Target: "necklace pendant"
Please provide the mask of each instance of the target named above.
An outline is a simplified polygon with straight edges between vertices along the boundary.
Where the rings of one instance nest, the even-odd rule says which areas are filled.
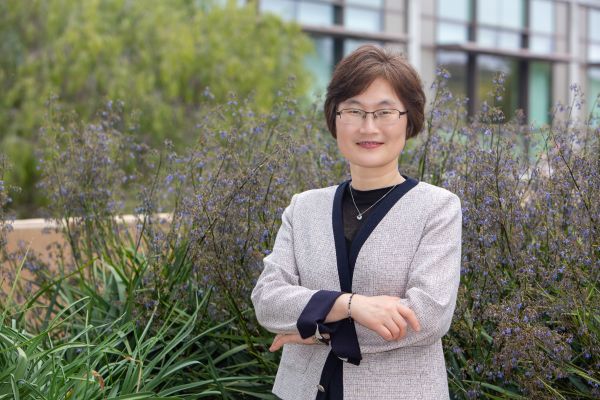
[[[356,218],[358,219],[356,220],[362,220],[362,214],[358,214]]]

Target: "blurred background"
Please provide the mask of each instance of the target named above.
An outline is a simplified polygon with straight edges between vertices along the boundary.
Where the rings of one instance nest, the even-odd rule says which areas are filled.
[[[539,124],[548,123],[550,107],[558,101],[569,102],[570,84],[577,83],[584,87],[590,103],[594,101],[600,87],[600,1],[592,0],[364,0],[259,0],[259,11],[274,13],[289,21],[297,21],[311,38],[318,53],[307,59],[307,66],[317,77],[315,87],[322,90],[330,77],[333,66],[344,56],[363,43],[372,42],[400,49],[419,70],[426,84],[433,82],[436,66],[444,64],[452,76],[450,83],[453,92],[470,98],[469,115],[473,116],[490,89],[494,73],[501,70],[507,74],[507,90],[503,103],[503,111],[510,115],[517,108],[525,111],[529,121]]]
[[[75,110],[83,120],[91,119],[108,100],[122,100],[128,112],[136,114],[129,123],[137,135],[152,146],[160,146],[166,137],[179,148],[196,139],[197,114],[206,101],[227,102],[231,91],[243,98],[251,95],[258,110],[268,111],[290,76],[294,76],[292,95],[308,104],[321,98],[334,67],[340,59],[363,43],[375,43],[401,50],[422,75],[426,88],[434,81],[436,68],[442,64],[450,73],[449,87],[455,95],[468,97],[467,116],[474,117],[492,88],[494,74],[501,70],[506,76],[504,95],[499,103],[507,117],[522,109],[527,121],[537,127],[550,122],[552,107],[558,103],[571,104],[574,94],[572,83],[580,85],[587,101],[575,110],[584,115],[592,108],[600,88],[600,0],[204,0],[142,1],[120,0],[30,0],[0,2],[0,147],[14,165],[4,180],[23,189],[11,199],[18,218],[37,217],[48,200],[36,187],[40,174],[34,149],[40,127],[48,117],[49,101]]]

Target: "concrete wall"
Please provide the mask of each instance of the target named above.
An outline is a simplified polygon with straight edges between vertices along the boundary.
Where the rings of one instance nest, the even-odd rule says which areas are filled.
[[[41,219],[24,219],[22,220],[17,220],[12,223],[13,230],[8,233],[6,251],[10,254],[20,253],[25,251],[19,249],[28,249],[28,254],[49,265],[49,268],[54,269],[58,267],[59,248],[62,253],[62,259],[71,263],[72,253],[71,248],[63,233],[61,231],[61,225]],[[8,294],[9,287],[12,283],[12,279],[8,280],[6,272],[14,268],[12,263],[5,260],[4,265],[0,265],[0,274],[1,290]],[[137,228],[138,219],[134,216],[130,215],[126,215],[121,218],[117,218],[116,221],[121,226],[125,225],[129,234],[135,237]],[[172,214],[164,213],[156,215],[157,220],[165,219],[168,222],[160,227],[165,230],[169,228],[169,223]],[[21,279],[28,279],[33,276],[30,272],[24,269],[21,274]],[[63,225],[67,222],[63,220]],[[23,258],[19,256],[19,261]]]

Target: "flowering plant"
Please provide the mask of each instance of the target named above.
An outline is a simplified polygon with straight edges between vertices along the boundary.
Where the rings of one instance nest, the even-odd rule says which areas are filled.
[[[136,323],[126,335],[136,335],[136,328],[157,335],[177,316],[200,314],[184,332],[227,321],[227,330],[205,342],[233,357],[214,357],[205,369],[180,368],[175,375],[178,381],[197,379],[199,374],[225,377],[244,376],[244,383],[235,388],[217,384],[216,393],[230,393],[244,386],[248,396],[267,388],[276,366],[276,356],[266,351],[272,337],[254,322],[249,295],[262,268],[262,260],[272,246],[282,212],[295,192],[336,184],[348,178],[348,170],[324,124],[318,107],[303,107],[283,90],[271,112],[261,113],[248,101],[232,95],[226,103],[211,102],[196,124],[197,137],[184,149],[177,149],[168,141],[156,151],[133,140],[137,127],[123,124],[124,105],[110,102],[94,123],[81,123],[67,113],[55,111],[45,128],[45,144],[39,156],[44,166],[42,188],[52,200],[47,210],[49,219],[73,218],[65,233],[74,249],[72,257],[64,258],[60,276],[46,276],[46,269],[28,266],[36,275],[31,293],[23,293],[29,304],[53,298],[49,314],[58,313],[92,292],[95,303],[87,317],[100,324],[123,314]],[[467,120],[465,99],[458,99],[447,88],[448,72],[439,69],[424,133],[408,143],[400,159],[400,168],[408,175],[449,189],[461,198],[463,218],[463,256],[461,282],[453,324],[443,339],[451,391],[455,398],[597,398],[600,394],[600,294],[599,290],[600,258],[600,131],[596,119],[575,116],[582,103],[581,89],[574,87],[574,103],[553,108],[549,126],[530,126],[519,110],[510,119],[500,108],[503,76],[496,77],[494,91],[474,119]],[[123,229],[110,217],[132,210],[137,222],[132,230]],[[243,385],[249,375],[258,377],[252,390]],[[187,350],[178,355],[192,361],[199,353]],[[77,325],[59,335],[77,334]],[[72,285],[66,293],[58,283]]]

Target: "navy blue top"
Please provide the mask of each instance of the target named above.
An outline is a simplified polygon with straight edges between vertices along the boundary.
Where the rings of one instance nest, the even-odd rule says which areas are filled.
[[[332,222],[336,251],[337,265],[341,291],[321,290],[314,294],[306,305],[297,322],[297,328],[302,338],[307,338],[315,334],[317,326],[320,333],[329,333],[331,338],[331,349],[322,371],[320,383],[326,391],[317,393],[316,400],[343,400],[343,361],[358,365],[362,359],[354,322],[348,318],[328,324],[324,322],[337,298],[343,293],[352,293],[352,278],[357,257],[361,247],[378,224],[401,197],[418,184],[418,180],[402,175],[406,180],[398,185],[377,204],[367,212],[363,212],[388,191],[391,187],[365,191],[352,190],[356,204],[364,214],[362,220],[356,220],[357,211],[350,196],[350,179],[339,185],[334,196]]]

